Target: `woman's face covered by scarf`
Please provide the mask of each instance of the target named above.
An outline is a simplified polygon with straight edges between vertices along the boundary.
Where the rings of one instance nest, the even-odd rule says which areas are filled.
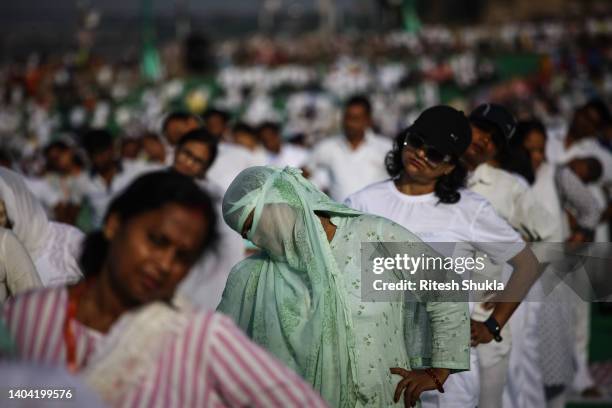
[[[253,225],[247,234],[247,238],[258,247],[265,250],[273,259],[287,262],[295,266],[299,265],[300,246],[307,244],[304,241],[304,234],[300,234],[304,229],[303,217],[299,208],[294,208],[287,204],[283,203],[271,203],[263,206],[259,220],[258,225]]]
[[[232,229],[244,235],[256,245],[268,253],[270,257],[276,261],[285,262],[295,268],[302,269],[312,256],[313,249],[319,245],[328,245],[325,234],[315,211],[329,212],[342,211],[353,211],[332,201],[301,176],[299,170],[289,168],[281,169],[270,167],[252,167],[239,174],[227,190],[223,203],[223,215],[226,222]]]
[[[304,248],[305,232],[300,233],[304,228],[304,218],[306,214],[306,210],[302,204],[295,188],[287,178],[292,176],[277,169],[259,167],[246,170],[238,176],[225,195],[223,209],[225,219],[228,225],[245,236],[257,246],[268,253],[271,258],[283,262],[288,262],[294,266],[300,265],[298,247]],[[303,241],[298,244],[299,239]]]

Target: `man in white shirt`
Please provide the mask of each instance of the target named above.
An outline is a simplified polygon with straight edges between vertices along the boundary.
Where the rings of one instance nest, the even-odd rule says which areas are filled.
[[[279,167],[292,166],[290,167],[302,168],[306,163],[308,158],[308,154],[307,150],[299,146],[292,144],[283,142],[281,134],[281,129],[279,124],[274,122],[263,122],[258,129],[259,138],[267,152],[267,164]]]
[[[372,110],[369,100],[362,96],[355,96],[346,102],[343,120],[343,127],[344,133],[322,141],[315,145],[308,161],[307,169],[312,175],[316,184],[323,190],[327,190],[332,198],[338,201],[342,201],[350,194],[370,184],[387,178],[385,163],[386,154],[391,150],[392,144],[391,140],[375,135],[371,130],[372,122]]]
[[[233,142],[229,142],[219,139],[218,152],[218,156],[208,171],[208,179],[215,182],[221,189],[222,194],[226,191],[229,186],[236,176],[243,170],[249,167],[266,165],[266,155],[264,150],[260,145],[254,132],[249,126],[239,123],[234,127],[232,136]],[[217,136],[222,135],[226,132],[214,135]]]

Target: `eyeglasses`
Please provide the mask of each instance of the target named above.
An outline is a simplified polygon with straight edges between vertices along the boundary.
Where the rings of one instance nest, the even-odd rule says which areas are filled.
[[[423,138],[419,135],[413,132],[407,132],[404,138],[403,145],[405,147],[409,147],[416,150],[422,150],[425,154],[425,158],[430,164],[435,166],[443,163],[447,163],[451,161],[452,157],[450,155],[446,155],[440,152],[433,147],[426,144]]]
[[[204,159],[200,158],[195,155],[188,149],[183,146],[183,147],[179,148],[178,153],[179,155],[183,155],[186,158],[191,162],[203,168],[204,168],[208,165],[208,161]]]

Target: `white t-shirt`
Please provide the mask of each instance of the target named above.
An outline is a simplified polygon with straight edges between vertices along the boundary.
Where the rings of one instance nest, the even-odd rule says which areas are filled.
[[[383,180],[388,177],[384,163],[386,154],[392,149],[392,140],[375,135],[371,132],[366,132],[365,139],[354,151],[344,135],[339,135],[320,142],[314,147],[309,159],[309,170],[314,174],[319,171],[326,171],[328,178],[327,185],[318,185],[323,189],[328,189],[331,197],[335,200],[342,201],[350,194],[372,183]]]
[[[480,195],[466,189],[460,190],[461,198],[456,204],[439,203],[438,197],[433,193],[421,195],[408,195],[400,192],[391,179],[373,184],[349,196],[345,202],[349,206],[361,211],[385,217],[405,227],[427,243],[432,243],[433,248],[442,253],[446,251],[443,246],[436,247],[435,243],[469,242],[474,244],[476,249],[487,254],[497,264],[505,263],[524,248],[525,244],[518,233],[504,220],[496,212],[488,201]],[[507,242],[514,245],[502,245]]]

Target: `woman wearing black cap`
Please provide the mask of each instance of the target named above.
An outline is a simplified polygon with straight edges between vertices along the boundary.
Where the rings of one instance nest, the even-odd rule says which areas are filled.
[[[511,262],[517,271],[526,271],[533,266],[535,259],[518,234],[498,215],[486,199],[463,188],[468,173],[459,159],[471,143],[471,129],[467,119],[463,113],[447,106],[436,106],[424,111],[414,123],[396,137],[394,148],[388,155],[386,160],[387,170],[392,179],[371,185],[349,197],[346,202],[351,207],[388,218],[409,229],[443,255],[457,256],[456,248],[434,243],[470,242],[465,256],[471,256],[475,250],[486,253],[489,257],[500,263]],[[479,374],[477,369],[449,376],[445,386],[446,394],[425,393],[422,396],[423,407],[476,407],[479,397]],[[486,324],[473,322],[472,329],[472,346],[489,342],[495,338],[501,340],[498,333],[519,303],[498,303]],[[471,367],[478,368],[477,353],[471,352]]]

